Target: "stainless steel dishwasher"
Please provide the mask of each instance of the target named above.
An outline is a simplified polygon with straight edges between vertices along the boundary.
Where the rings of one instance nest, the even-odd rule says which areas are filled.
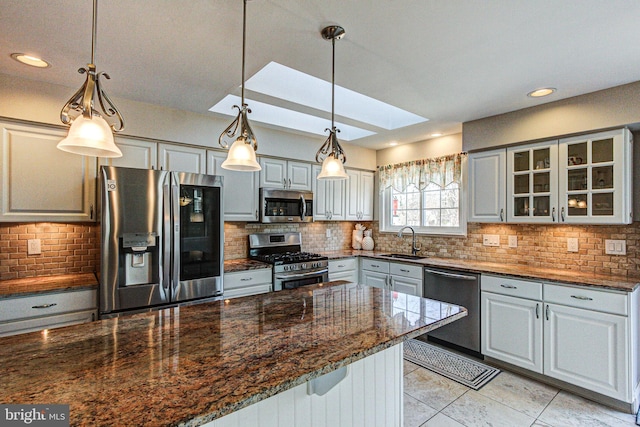
[[[480,275],[476,274],[445,269],[426,267],[424,271],[423,297],[463,306],[468,310],[468,316],[428,333],[428,340],[454,348],[481,358],[480,323]]]

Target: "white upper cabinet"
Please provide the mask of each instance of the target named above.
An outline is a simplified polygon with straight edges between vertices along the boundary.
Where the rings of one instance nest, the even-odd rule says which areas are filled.
[[[506,222],[506,152],[503,148],[498,150],[469,154],[469,222]]]
[[[172,171],[198,173],[204,174],[206,170],[206,149],[170,144],[158,143],[159,157],[159,163],[160,169]]]
[[[549,223],[588,224],[629,224],[632,220],[632,137],[628,128],[611,131],[512,147],[503,149],[471,154],[469,163],[470,189],[470,209],[469,222]],[[506,154],[506,168],[503,169],[503,159]]]
[[[157,169],[157,165],[158,151],[156,142],[127,138],[116,136],[114,140],[124,155],[118,158],[99,158],[99,165],[145,169]]]
[[[97,158],[67,153],[56,148],[59,141],[66,136],[66,131],[28,125],[17,125],[9,123],[0,123],[2,133],[0,157],[0,186],[2,193],[2,205],[0,211],[0,221],[9,222],[43,221],[70,222],[95,221],[96,215],[95,203],[96,197]]]
[[[560,201],[560,220],[565,223],[614,224],[621,223],[626,224],[631,223],[632,197],[631,184],[632,138],[628,128],[607,132],[563,139],[559,141]]]
[[[311,191],[312,187],[312,165],[308,163],[261,157],[259,161],[262,168],[260,172],[260,187],[276,188],[296,190]]]
[[[557,140],[543,142],[514,147],[507,149],[507,221],[523,223],[552,223],[558,221],[558,167]]]
[[[312,165],[313,176],[312,189],[314,197],[314,220],[345,220],[345,180],[318,180],[317,177],[321,171],[321,165]]]
[[[345,219],[354,221],[363,220],[373,220],[374,173],[368,171],[346,170],[348,177],[346,188],[345,204],[346,206]]]
[[[223,186],[223,199],[224,221],[256,221],[260,218],[258,217],[259,191],[259,172],[244,172],[227,170],[220,166],[227,156],[227,152],[209,150],[207,154],[207,174],[214,175],[219,175],[224,177]]]

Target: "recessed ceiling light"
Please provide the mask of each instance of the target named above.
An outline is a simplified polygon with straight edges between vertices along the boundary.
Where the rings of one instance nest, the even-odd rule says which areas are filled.
[[[47,68],[51,65],[46,61],[40,58],[29,55],[22,53],[12,53],[10,56],[15,60],[26,65],[27,65],[39,68]]]
[[[547,96],[555,92],[557,90],[554,88],[540,88],[535,90],[528,93],[527,96],[535,98],[538,97],[542,97]]]
[[[444,134],[440,133],[436,132],[438,133],[433,133],[432,132],[431,137],[439,137],[443,135]]]
[[[387,145],[392,146],[397,146],[398,144],[398,142],[394,141],[392,142],[391,142]]]

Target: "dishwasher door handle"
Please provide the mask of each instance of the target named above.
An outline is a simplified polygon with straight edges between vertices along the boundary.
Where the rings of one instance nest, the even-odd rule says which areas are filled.
[[[425,268],[424,271],[426,273],[437,275],[449,278],[452,278],[464,280],[475,281],[477,277],[473,276],[469,276],[460,274],[449,273]]]

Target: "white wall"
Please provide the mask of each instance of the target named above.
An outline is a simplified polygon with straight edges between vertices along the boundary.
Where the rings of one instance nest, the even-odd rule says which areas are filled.
[[[377,151],[376,164],[380,166],[422,159],[439,157],[451,154],[460,153],[462,150],[462,134],[454,134],[422,141],[410,144],[406,144]]]
[[[141,103],[121,98],[112,98],[125,120],[126,126],[122,136],[131,136],[217,148],[219,134],[233,121],[231,117],[220,118],[212,113],[203,114],[173,109],[156,105]],[[37,122],[62,126],[59,116],[61,108],[79,87],[73,88],[34,81],[8,75],[0,74],[0,117]],[[313,162],[317,150],[324,141],[325,137],[311,137],[304,135],[284,132],[257,125],[254,121],[252,125],[257,136],[259,145],[258,154],[289,158]],[[348,167],[374,170],[376,165],[376,151],[341,142],[348,155]]]

